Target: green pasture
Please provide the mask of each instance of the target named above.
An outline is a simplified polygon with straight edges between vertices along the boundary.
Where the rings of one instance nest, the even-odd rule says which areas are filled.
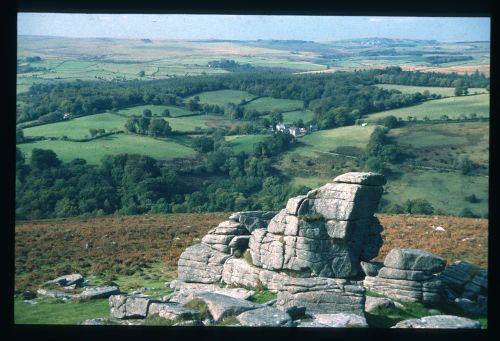
[[[118,113],[124,115],[128,116],[137,115],[142,116],[144,110],[148,109],[151,110],[153,116],[161,116],[163,111],[168,108],[172,117],[176,117],[193,114],[188,110],[181,107],[169,105],[142,105],[140,106],[136,106],[123,109],[119,110]],[[165,119],[169,119],[167,116]]]
[[[325,130],[321,130],[307,135],[299,139],[302,145],[288,153],[296,154],[309,157],[323,153],[335,152],[336,149],[340,147],[352,147],[364,150],[371,134],[377,125],[369,125],[364,127],[356,125],[357,126],[351,126]]]
[[[391,84],[379,84],[378,87],[389,90],[397,90],[403,93],[415,93],[419,92],[422,93],[427,90],[432,94],[436,94],[440,95],[444,97],[451,97],[455,96],[454,92],[456,88],[448,87],[444,87],[414,86]],[[468,88],[469,94],[480,94],[487,93],[486,89],[482,88]]]
[[[290,111],[299,110],[303,108],[303,101],[299,100],[281,99],[274,98],[270,97],[261,97],[245,105],[244,107],[249,110],[253,109],[262,112],[266,112],[266,111],[270,112],[274,110],[282,112],[285,111]]]
[[[102,113],[73,119],[71,120],[53,123],[24,129],[24,136],[35,136],[58,137],[66,136],[70,138],[78,139],[85,138],[85,136],[90,137],[89,129],[97,129],[101,128],[106,130],[108,133],[111,129],[124,130],[126,118],[109,113]]]
[[[190,131],[203,130],[209,128],[215,128],[230,125],[230,120],[223,116],[213,115],[196,115],[198,116],[182,117],[183,116],[178,117],[166,118],[173,130],[183,132]]]
[[[226,141],[230,142],[231,146],[236,153],[243,151],[246,152],[252,152],[254,144],[262,141],[269,136],[265,135],[234,135],[232,136],[225,136]]]
[[[181,157],[189,157],[195,155],[195,151],[172,140],[159,140],[143,136],[122,134],[104,137],[87,142],[75,142],[56,140],[45,140],[17,145],[29,160],[31,154],[31,150],[35,148],[44,149],[51,149],[57,154],[60,159],[67,162],[77,158],[84,158],[88,163],[95,164],[99,164],[101,159],[105,155],[113,155],[125,153],[134,154],[144,154],[160,160],[166,160]]]
[[[452,97],[427,101],[413,106],[385,111],[366,116],[366,121],[376,121],[390,115],[407,120],[408,116],[416,117],[418,120],[422,120],[425,116],[431,119],[440,119],[442,115],[446,115],[451,119],[458,119],[462,115],[468,116],[472,113],[476,113],[478,117],[489,117],[489,94],[481,94],[479,95]]]
[[[239,104],[243,100],[250,100],[258,96],[249,93],[245,91],[233,90],[218,90],[216,91],[210,91],[204,92],[188,97],[186,101],[196,96],[200,97],[200,103],[206,104],[223,106],[224,104],[231,103]]]
[[[488,213],[488,187],[489,179],[485,176],[471,176],[463,175],[458,172],[442,172],[430,170],[421,170],[413,169],[411,172],[403,171],[400,177],[393,180],[389,179],[388,183],[384,186],[385,190],[384,198],[390,202],[400,204],[409,199],[416,199],[420,198],[428,200],[435,209],[439,209],[448,215],[456,216],[465,208],[469,208],[474,214],[483,215]],[[474,193],[481,201],[478,203],[471,203],[465,200],[465,197]]]
[[[401,128],[391,129],[389,136],[395,139],[396,143],[408,150],[419,153],[430,159],[439,159],[446,155],[452,154],[455,158],[466,156],[473,161],[486,166],[489,162],[489,126],[488,122],[464,122],[462,123],[456,123],[415,125],[411,125]]]

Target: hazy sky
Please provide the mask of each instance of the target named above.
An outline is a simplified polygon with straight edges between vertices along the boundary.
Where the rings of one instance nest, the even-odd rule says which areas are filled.
[[[84,14],[24,13],[19,13],[18,18],[18,35],[41,35],[75,37],[147,38],[154,39],[237,39],[244,40],[267,39],[289,39],[323,41],[353,38],[375,37],[421,39],[430,39],[442,41],[453,41],[490,40],[490,18],[397,17],[285,16],[230,15],[182,15]]]

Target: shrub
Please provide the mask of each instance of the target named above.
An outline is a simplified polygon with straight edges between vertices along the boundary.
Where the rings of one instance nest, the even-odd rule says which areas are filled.
[[[470,218],[479,218],[479,216],[475,214],[468,208],[464,208],[459,214],[460,216]]]
[[[314,214],[309,214],[303,215],[302,214],[301,219],[307,222],[325,221],[323,220],[325,220],[322,214],[316,213]]]
[[[434,213],[434,209],[430,203],[427,200],[423,199],[416,199],[412,200],[407,200],[406,203],[406,210],[408,213],[415,214],[432,214]]]
[[[475,194],[472,194],[467,196],[466,195],[465,200],[471,203],[477,203],[481,201],[480,199],[475,196]]]
[[[406,213],[405,208],[402,206],[398,204],[394,203],[390,203],[384,208],[384,212],[386,213],[393,214],[401,214]]]

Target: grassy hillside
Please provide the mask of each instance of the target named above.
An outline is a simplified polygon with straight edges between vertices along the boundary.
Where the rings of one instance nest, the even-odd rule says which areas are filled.
[[[189,97],[185,100],[188,100],[196,96],[200,97],[200,103],[206,104],[223,106],[224,104],[231,103],[239,104],[243,100],[249,101],[257,96],[244,91],[232,90],[219,90],[217,91],[211,91],[203,92]]]
[[[367,116],[365,121],[376,121],[384,117],[391,115],[406,120],[409,116],[416,117],[419,121],[427,117],[430,119],[440,119],[442,115],[446,115],[450,118],[457,119],[462,115],[466,115],[468,117],[471,113],[475,113],[481,117],[489,117],[489,94],[481,94],[479,95],[452,97],[427,101],[417,105],[409,107],[385,111]]]
[[[76,158],[82,158],[91,164],[98,164],[104,155],[112,155],[124,153],[135,154],[144,154],[160,160],[165,160],[182,157],[188,157],[196,155],[194,150],[178,143],[174,140],[158,140],[148,137],[134,135],[121,134],[104,137],[87,142],[75,142],[56,140],[52,141],[48,140],[39,141],[31,143],[25,143],[18,146],[28,159],[31,155],[31,150],[35,148],[50,149],[54,151],[62,161],[70,161]]]
[[[225,136],[225,140],[230,142],[231,146],[236,154],[242,151],[250,153],[253,151],[253,145],[264,140],[268,136],[264,135],[235,135],[231,136]]]
[[[291,111],[301,109],[303,108],[303,102],[299,100],[280,99],[269,97],[263,97],[255,100],[245,105],[245,108],[250,110],[253,109],[260,111],[271,111],[275,110],[280,111]]]
[[[188,110],[180,107],[168,105],[144,105],[142,106],[136,106],[124,109],[119,110],[118,113],[124,115],[128,116],[137,115],[142,116],[144,110],[147,109],[151,110],[153,116],[161,116],[163,111],[168,108],[172,117],[177,117],[186,115],[190,115],[193,113]],[[164,118],[167,119],[169,118]]]
[[[314,113],[310,110],[305,109],[307,110],[299,110],[289,111],[282,113],[284,123],[288,124],[292,124],[293,122],[297,122],[300,118],[305,123],[313,119]],[[266,115],[262,117],[269,117],[269,115]]]
[[[103,113],[77,118],[72,120],[43,125],[24,129],[25,136],[35,136],[58,137],[66,136],[70,138],[79,139],[90,137],[89,129],[97,129],[101,128],[110,131],[111,129],[124,130],[124,126],[127,119],[110,113]]]

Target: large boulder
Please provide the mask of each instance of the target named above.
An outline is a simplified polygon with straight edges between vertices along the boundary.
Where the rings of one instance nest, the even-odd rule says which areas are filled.
[[[276,308],[285,311],[289,308],[295,306],[300,306],[305,307],[308,314],[326,314],[334,312],[337,313],[343,312],[352,313],[363,316],[364,312],[365,294],[365,290],[362,286],[352,283],[348,280],[318,277],[310,278],[293,278],[289,277],[282,285],[282,289],[278,293]]]
[[[147,298],[122,295],[113,295],[109,297],[109,303],[111,310],[111,315],[116,318],[120,319],[137,318],[145,318],[148,314],[148,308],[151,303],[156,302]]]
[[[242,235],[249,235],[248,230],[240,223],[236,222],[232,220],[228,220],[221,223],[215,228],[211,229],[202,239],[201,242],[209,246],[214,249],[224,253],[231,253],[231,247],[230,245],[234,238],[238,238]]]
[[[168,302],[175,302],[183,304],[186,303],[195,297],[195,295],[204,292],[209,292],[223,295],[235,298],[246,300],[250,298],[254,293],[254,291],[241,288],[222,288],[216,284],[190,283],[182,282],[184,281],[175,280],[170,283],[170,288],[175,290],[173,294],[169,297]]]
[[[75,297],[81,300],[85,300],[101,298],[107,298],[111,296],[112,295],[116,295],[120,294],[120,289],[116,286],[108,286],[106,287],[86,288],[84,291],[77,295]]]
[[[274,292],[276,292],[282,288],[282,284],[287,277],[287,275],[257,267],[248,263],[245,259],[231,258],[226,261],[223,268],[222,277],[223,284],[234,285],[253,288],[264,288]]]
[[[334,183],[330,183],[311,191],[307,194],[289,199],[287,206],[271,219],[266,229],[257,229],[252,231],[249,244],[253,265],[273,271],[290,270],[306,277],[314,276],[340,278],[355,277],[361,270],[359,261],[368,261],[377,256],[383,241],[380,235],[382,228],[378,220],[373,215],[383,191],[381,185],[383,176],[373,173],[353,173],[344,177],[338,177]]]
[[[261,327],[288,327],[292,326],[292,319],[290,315],[273,307],[266,306],[261,308],[246,311],[236,317],[242,326]]]
[[[436,255],[422,250],[414,249],[392,249],[385,258],[384,263],[385,267],[404,270],[411,270],[424,271],[432,273],[438,273],[445,269],[446,260]]]
[[[194,297],[203,300],[207,305],[209,311],[214,321],[219,322],[225,317],[230,316],[237,315],[246,311],[256,309],[262,307],[261,305],[244,300],[239,299],[227,296],[214,293],[205,292],[203,293],[199,293],[194,295]]]
[[[55,284],[63,287],[75,285],[80,286],[83,281],[84,280],[82,275],[80,274],[69,274],[71,275],[67,275],[61,276],[55,279],[45,282],[44,285]]]
[[[365,306],[365,312],[372,312],[376,311],[380,309],[404,309],[404,306],[397,302],[385,297],[376,297],[368,296],[366,297]]]
[[[189,282],[210,283],[215,283],[220,281],[222,276],[223,263],[230,257],[230,255],[216,250],[211,247],[204,244],[197,244],[187,248],[183,253],[182,253],[178,262],[178,277],[183,281]]]
[[[147,315],[149,316],[156,315],[164,319],[168,320],[185,319],[183,320],[196,319],[199,317],[199,312],[185,307],[179,304],[175,303],[154,302],[150,304]]]
[[[477,329],[481,328],[480,323],[477,321],[472,320],[467,318],[450,315],[434,315],[432,316],[428,316],[418,319],[411,319],[398,322],[393,328],[428,328],[435,329],[433,328],[442,329]]]
[[[455,305],[463,311],[468,313],[483,314],[487,314],[488,280],[488,271],[466,261],[458,261],[447,267],[438,277],[445,285],[445,296],[448,302]]]
[[[359,315],[350,313],[335,313],[331,314],[313,314],[314,322],[315,322],[328,327],[335,328],[364,328],[368,327],[367,321],[364,316]]]

